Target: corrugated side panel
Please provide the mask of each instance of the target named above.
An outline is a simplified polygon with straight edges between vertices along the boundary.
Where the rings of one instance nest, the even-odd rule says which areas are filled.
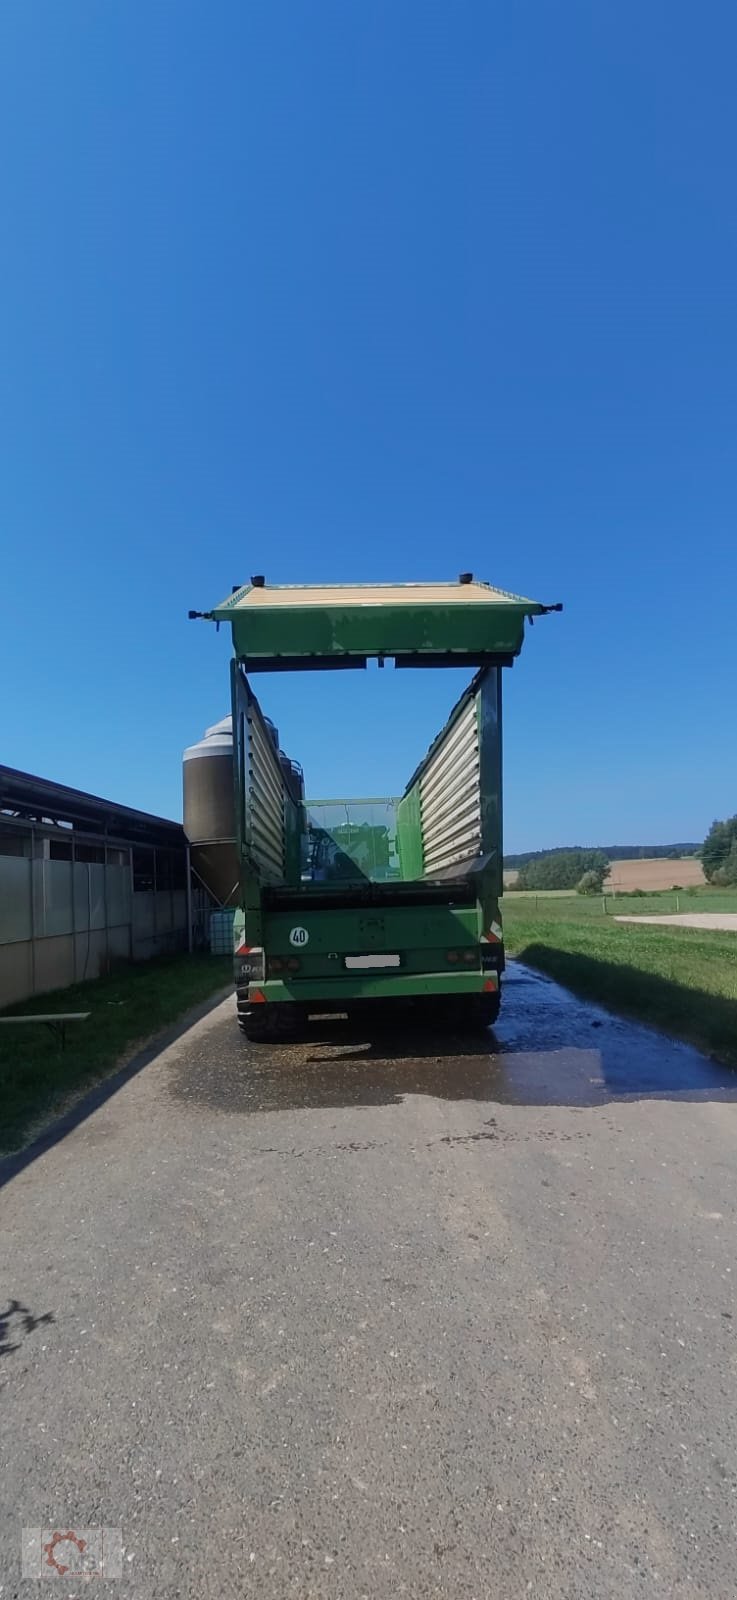
[[[280,883],[285,879],[285,831],[284,820],[285,788],[281,770],[274,747],[257,704],[253,699],[248,707],[248,771],[247,775],[248,797],[248,840],[251,857],[265,879]]]
[[[473,697],[449,729],[447,736],[430,761],[420,780],[420,801],[425,875],[478,856],[481,852],[480,760],[477,700]]]

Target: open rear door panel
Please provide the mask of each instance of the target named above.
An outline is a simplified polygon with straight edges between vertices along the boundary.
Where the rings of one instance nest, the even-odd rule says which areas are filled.
[[[286,878],[285,811],[288,797],[273,737],[254,695],[240,666],[234,660],[232,667],[234,761],[237,836],[242,861],[262,883],[283,884]]]
[[[436,880],[461,877],[474,870],[487,869],[492,860],[501,873],[501,669],[490,667],[483,670],[464,693],[412,779],[399,808],[399,838],[403,877],[408,876],[411,862],[413,875]]]

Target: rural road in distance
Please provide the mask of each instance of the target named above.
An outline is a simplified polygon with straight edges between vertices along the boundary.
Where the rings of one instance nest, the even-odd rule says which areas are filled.
[[[339,1023],[315,1027],[308,1042],[273,1048],[243,1044],[228,1000],[84,1117],[66,1135],[6,1178],[2,1203],[2,1600],[39,1591],[20,1571],[20,1527],[120,1527],[124,1577],[103,1587],[111,1595],[343,1600],[444,1597],[454,1600],[619,1600],[652,1595],[733,1600],[737,1586],[737,1229],[737,1079],[695,1052],[578,1002],[549,981],[517,967],[509,974],[501,1024],[485,1037],[391,1031],[368,1042]],[[59,1594],[87,1593],[68,1577]]]
[[[737,913],[698,913],[647,916],[629,915],[618,915],[614,917],[615,922],[648,924],[655,926],[669,926],[722,931],[732,931],[737,933]]]

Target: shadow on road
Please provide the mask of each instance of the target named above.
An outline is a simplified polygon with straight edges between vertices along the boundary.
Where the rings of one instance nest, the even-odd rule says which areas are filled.
[[[540,942],[528,946],[519,958],[587,1000],[593,999],[665,1031],[672,1031],[726,1062],[737,1064],[737,998],[688,986],[688,944],[674,948],[683,967],[683,981],[675,981],[627,963],[608,961],[580,952],[571,952]],[[737,945],[735,941],[734,960],[737,971]]]
[[[37,1317],[18,1300],[12,1299],[6,1309],[0,1312],[0,1357],[6,1356],[19,1348],[21,1340],[41,1326],[54,1323],[54,1314],[49,1311]]]

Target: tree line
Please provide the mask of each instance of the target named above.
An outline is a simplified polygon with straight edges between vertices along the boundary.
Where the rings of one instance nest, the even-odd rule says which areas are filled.
[[[505,858],[505,868],[518,868],[516,888],[523,890],[577,890],[582,893],[600,893],[612,860],[631,859],[647,850],[649,856],[677,860],[683,855],[699,854],[707,881],[717,886],[737,886],[737,814],[729,819],[714,821],[702,846],[641,847],[639,852],[633,847],[614,847],[610,849],[559,848],[546,852],[533,852]]]
[[[737,885],[737,814],[729,819],[713,822],[701,851],[701,857],[705,875],[709,882],[721,886],[730,886]]]
[[[602,851],[579,848],[555,851],[530,860],[520,868],[515,888],[522,890],[576,890],[582,894],[600,893],[609,870],[610,861]]]
[[[504,867],[511,870],[523,868],[531,861],[558,854],[565,854],[590,848],[603,855],[611,862],[619,860],[640,859],[676,859],[697,855],[701,848],[700,842],[652,845],[620,845],[591,847],[571,846],[506,855],[504,859]]]

